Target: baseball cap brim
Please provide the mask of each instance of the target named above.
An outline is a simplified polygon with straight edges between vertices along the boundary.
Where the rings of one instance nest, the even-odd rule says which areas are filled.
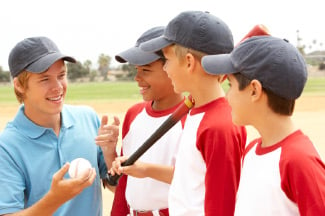
[[[115,56],[115,58],[118,62],[122,63],[126,63],[127,62],[132,65],[146,65],[157,60],[162,57],[158,56],[157,54],[143,51],[138,47],[133,47],[129,49],[122,52]]]
[[[170,45],[174,42],[167,40],[164,36],[160,36],[160,37],[155,38],[148,41],[144,42],[140,45],[140,49],[146,52],[156,52],[160,50],[161,50],[169,45]]]
[[[76,63],[76,60],[72,57],[61,54],[63,53],[56,52],[52,52],[54,53],[50,53],[38,59],[25,68],[25,70],[30,72],[37,73],[41,73],[45,71],[53,64],[57,61],[61,59],[62,59],[69,62]]]
[[[215,75],[220,74],[230,74],[235,73],[237,72],[231,60],[231,54],[219,54],[217,55],[211,55],[205,56],[203,57],[201,62],[204,69],[208,74],[211,74]]]

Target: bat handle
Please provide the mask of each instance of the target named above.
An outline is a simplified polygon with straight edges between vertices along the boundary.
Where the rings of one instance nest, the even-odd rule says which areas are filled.
[[[194,101],[191,95],[190,95],[184,100],[184,104],[183,104],[177,108],[171,116],[158,128],[155,133],[150,136],[143,144],[143,145],[138,148],[127,160],[122,163],[121,162],[121,166],[127,166],[131,165],[143,154],[162,136],[175,124],[193,107],[195,102]],[[121,175],[116,174],[113,176],[109,173],[108,172],[103,180],[103,181],[112,186],[116,186]]]
[[[123,174],[119,175],[117,173],[114,175],[109,174],[111,173],[106,173],[106,175],[104,179],[102,180],[104,181],[108,184],[112,186],[117,186],[118,182],[120,178]],[[128,159],[122,163],[121,162],[121,166],[125,166],[130,165],[134,162],[130,162],[130,161],[132,158],[132,157]]]
[[[123,174],[120,175],[116,174],[114,176],[109,173],[106,173],[106,175],[104,179],[102,180],[104,181],[108,184],[112,186],[117,186],[118,182],[120,178]],[[136,160],[134,155],[131,155],[127,160],[121,163],[121,166],[127,166],[132,165],[135,161]]]
[[[102,180],[106,181],[106,183],[112,186],[117,186],[119,179],[122,175],[115,174],[114,176],[109,173],[107,173],[105,177],[106,178]]]

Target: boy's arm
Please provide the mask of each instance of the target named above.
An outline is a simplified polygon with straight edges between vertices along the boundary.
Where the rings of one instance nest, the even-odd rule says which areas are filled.
[[[163,165],[158,164],[146,163],[139,161],[137,161],[133,164],[129,166],[121,166],[121,162],[122,163],[127,160],[127,157],[123,156],[125,157],[119,157],[114,161],[111,169],[110,172],[112,175],[119,174],[123,174],[132,176],[138,178],[142,178],[149,177],[159,181],[166,182],[164,183],[170,184],[172,180],[174,172],[174,168],[173,166]]]
[[[171,184],[174,172],[174,167],[172,166],[162,165],[158,164],[144,163],[139,161],[134,164],[134,166],[130,166],[122,167],[123,171],[123,173],[139,178],[149,177],[159,181],[161,181],[168,184]]]

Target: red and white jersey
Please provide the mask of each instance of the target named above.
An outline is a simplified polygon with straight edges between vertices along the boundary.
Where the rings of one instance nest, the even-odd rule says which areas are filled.
[[[135,152],[162,124],[176,109],[180,104],[164,111],[156,111],[152,109],[151,104],[153,102],[144,102],[135,105],[128,110],[124,119],[122,131],[122,143],[123,155],[129,156]],[[126,201],[131,208],[137,210],[154,210],[168,208],[168,194],[170,185],[150,178],[135,178],[131,176],[127,176],[127,180],[125,192]],[[175,160],[179,145],[179,141],[182,133],[185,117],[176,124],[139,158],[140,161],[144,162],[174,166],[175,164]],[[115,205],[120,205],[120,203],[116,203],[114,202],[112,211],[120,211]],[[126,180],[121,178],[121,183]],[[117,194],[114,196],[122,196]],[[117,190],[121,191],[118,187]]]
[[[245,151],[242,173],[237,198],[235,216],[274,216],[294,216],[298,215],[307,216],[316,216],[325,215],[325,166],[313,145],[307,136],[306,137],[299,129],[275,145],[268,147],[261,148],[261,139],[257,139],[251,142]]]
[[[220,98],[198,108],[192,108],[187,117],[177,157],[174,175],[171,186],[169,196],[169,209],[170,215],[193,215],[197,216],[204,215],[219,215],[226,216],[234,214],[236,192],[239,183],[242,155],[246,140],[246,131],[244,127],[235,126],[232,122],[231,109],[225,98]]]

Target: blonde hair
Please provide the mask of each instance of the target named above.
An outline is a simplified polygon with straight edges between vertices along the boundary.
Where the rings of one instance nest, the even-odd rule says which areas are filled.
[[[30,73],[26,71],[24,71],[20,73],[16,78],[18,83],[21,87],[21,88],[26,89],[28,89],[28,82],[30,75]],[[22,104],[24,100],[25,96],[23,93],[21,93],[15,86],[14,90],[16,97],[19,103]]]
[[[188,48],[178,44],[174,44],[173,47],[175,54],[180,62],[184,61],[185,56],[189,53],[193,55],[195,59],[201,62],[202,58],[207,55],[206,53]],[[218,78],[219,82],[222,82],[224,79],[224,75],[210,75]]]
[[[186,55],[186,54],[190,53],[191,54],[199,61],[201,61],[202,57],[206,55],[208,55],[207,54],[200,51],[194,50],[190,48],[188,48],[178,44],[176,44],[173,46],[175,54],[178,57],[179,61],[182,61]]]

